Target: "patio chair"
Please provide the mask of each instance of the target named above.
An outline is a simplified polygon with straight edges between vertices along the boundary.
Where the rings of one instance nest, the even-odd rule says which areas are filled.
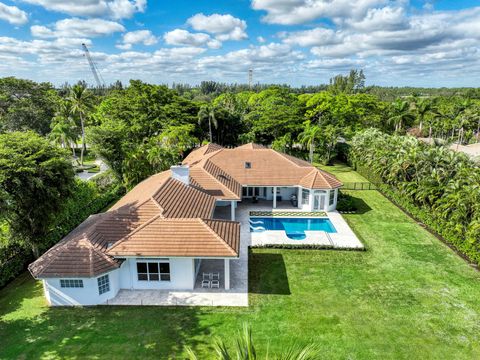
[[[219,288],[219,280],[212,280],[210,285],[212,289],[213,288]]]
[[[202,276],[202,280],[210,280],[211,278],[211,274],[209,273],[203,273]]]
[[[211,283],[210,280],[202,280],[202,288],[209,288],[211,287]]]
[[[218,272],[214,272],[216,273],[212,273],[212,278],[210,279],[215,280],[219,280],[220,278],[220,276]]]

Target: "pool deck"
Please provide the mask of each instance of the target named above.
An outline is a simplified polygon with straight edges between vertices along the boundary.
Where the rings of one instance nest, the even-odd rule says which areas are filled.
[[[323,231],[305,231],[306,238],[302,240],[295,240],[288,238],[286,234],[283,230],[277,231],[276,230],[260,232],[250,232],[250,211],[265,211],[280,212],[288,211],[289,213],[302,212],[299,208],[287,207],[280,209],[273,209],[267,204],[258,204],[244,203],[238,205],[237,212],[237,221],[241,222],[242,237],[249,237],[249,246],[258,247],[276,245],[287,245],[300,246],[305,245],[339,249],[354,249],[359,250],[364,249],[364,246],[348,225],[340,213],[336,211],[326,212],[327,216],[337,231],[336,233],[327,233]],[[290,214],[288,217],[295,217]]]

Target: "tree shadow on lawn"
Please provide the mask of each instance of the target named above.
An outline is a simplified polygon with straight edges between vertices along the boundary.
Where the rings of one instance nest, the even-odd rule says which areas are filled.
[[[345,194],[348,194],[351,198],[356,208],[356,210],[353,214],[357,214],[359,215],[364,214],[372,210],[372,208],[362,199],[354,196],[356,191],[345,191]],[[374,190],[364,190],[367,191],[376,191]]]
[[[260,294],[291,295],[286,268],[282,254],[270,253],[255,253],[249,250],[249,293]]]
[[[0,358],[121,358],[180,358],[186,344],[194,349],[199,345],[205,344],[201,341],[210,335],[209,329],[199,323],[204,310],[197,307],[160,307],[138,306],[125,307],[109,306],[81,307],[48,307],[43,300],[43,290],[31,279],[24,287],[22,296],[12,296],[12,293],[2,293],[2,305],[7,305],[0,310]]]

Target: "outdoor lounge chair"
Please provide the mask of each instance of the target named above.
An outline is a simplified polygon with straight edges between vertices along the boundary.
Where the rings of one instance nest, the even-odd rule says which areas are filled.
[[[210,285],[212,289],[213,288],[219,288],[219,280],[212,280]]]
[[[219,280],[220,278],[220,276],[218,272],[214,272],[216,273],[212,273],[212,275],[211,279],[214,280]]]
[[[202,288],[209,288],[211,287],[211,283],[210,280],[202,280]]]

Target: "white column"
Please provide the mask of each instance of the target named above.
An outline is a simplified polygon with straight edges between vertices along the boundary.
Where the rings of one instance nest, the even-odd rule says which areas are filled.
[[[273,208],[276,208],[277,200],[277,188],[275,185],[273,188]]]
[[[235,201],[231,201],[231,221],[234,221],[235,219]]]
[[[299,185],[298,189],[297,200],[297,206],[298,208],[302,208],[302,189]]]
[[[229,290],[230,288],[230,261],[227,257],[225,260],[224,258],[224,272],[225,286],[225,290]]]

